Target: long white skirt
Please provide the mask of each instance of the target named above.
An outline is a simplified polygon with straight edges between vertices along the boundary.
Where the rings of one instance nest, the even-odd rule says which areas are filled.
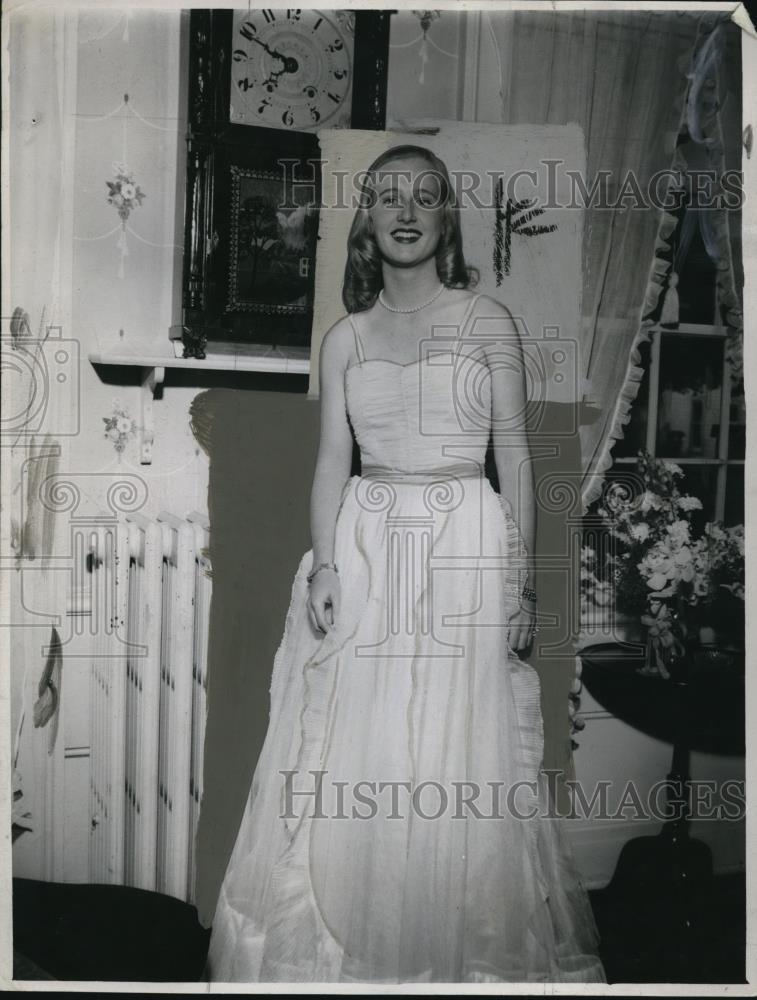
[[[296,573],[282,641],[273,664],[270,723],[216,910],[206,974],[214,982],[465,982],[604,981],[593,916],[557,818],[550,817],[546,783],[540,772],[543,744],[538,675],[507,646],[507,621],[515,606],[515,574],[508,570],[518,543],[517,529],[486,479],[466,487],[399,482],[388,487],[355,475],[345,487],[336,527],[335,558],[341,578],[342,608],[335,628],[324,636],[312,628],[306,606],[312,551],[305,552]]]

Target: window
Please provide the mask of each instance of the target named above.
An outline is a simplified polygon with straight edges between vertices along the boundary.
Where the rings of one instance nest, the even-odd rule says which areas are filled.
[[[653,328],[649,342],[641,345],[640,351],[645,372],[623,437],[613,448],[614,462],[606,477],[634,465],[639,449],[645,449],[654,456],[674,460],[686,474],[680,482],[681,491],[697,496],[702,501],[703,511],[697,512],[704,521],[717,519],[729,524],[744,523],[745,401],[743,380],[733,383],[725,350],[725,329],[714,326],[686,324],[675,330]]]
[[[678,323],[664,323],[663,295],[648,319],[654,322],[649,341],[639,346],[644,375],[623,437],[613,448],[613,464],[606,474],[607,481],[635,466],[638,451],[644,449],[656,457],[674,460],[684,472],[678,488],[700,499],[704,507],[692,517],[693,526],[700,529],[707,520],[722,520],[727,525],[744,523],[745,398],[743,378],[733,380],[726,350],[727,330],[722,321],[716,281],[717,273],[713,249],[708,253],[703,234],[711,231],[711,218],[685,194],[676,212],[679,221],[671,238],[669,254],[672,269],[677,275]],[[686,130],[679,136],[679,147],[692,162],[696,162]]]

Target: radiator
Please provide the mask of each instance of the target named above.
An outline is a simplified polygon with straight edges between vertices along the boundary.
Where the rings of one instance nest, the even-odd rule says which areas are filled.
[[[96,528],[91,534],[87,564],[90,571],[91,607],[105,610],[92,616],[94,655],[91,676],[91,798],[92,820],[89,860],[90,879],[158,891],[194,902],[194,840],[202,791],[202,761],[205,729],[208,622],[211,591],[207,519],[196,513],[183,520],[165,512],[152,521],[139,514],[129,514],[123,522]]]

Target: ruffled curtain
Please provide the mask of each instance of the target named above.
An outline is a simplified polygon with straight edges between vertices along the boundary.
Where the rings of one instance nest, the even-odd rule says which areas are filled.
[[[586,209],[583,257],[582,352],[584,387],[581,435],[583,474],[582,496],[585,507],[599,495],[614,441],[621,437],[643,373],[636,345],[649,334],[641,328],[642,318],[654,307],[662,290],[670,264],[663,255],[677,220],[672,214],[656,206],[638,207],[638,191],[645,197],[655,175],[672,167],[695,46],[704,25],[712,28],[713,16],[688,12],[586,11],[552,13],[543,10],[484,15],[492,42],[496,45],[502,63],[502,120],[514,124],[581,124],[586,138],[588,191],[600,172],[607,172],[607,208],[597,204]],[[662,199],[667,191],[665,180],[652,190]]]

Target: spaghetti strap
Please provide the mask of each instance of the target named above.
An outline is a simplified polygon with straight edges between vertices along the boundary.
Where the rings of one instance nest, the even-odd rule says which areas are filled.
[[[353,314],[349,313],[348,315],[353,331],[358,361],[362,364],[365,359],[362,342],[357,328],[357,324]]]
[[[460,324],[455,353],[455,357],[459,356],[460,350],[465,334],[469,319],[476,304],[481,297],[482,293],[476,293],[471,297],[462,320]]]

